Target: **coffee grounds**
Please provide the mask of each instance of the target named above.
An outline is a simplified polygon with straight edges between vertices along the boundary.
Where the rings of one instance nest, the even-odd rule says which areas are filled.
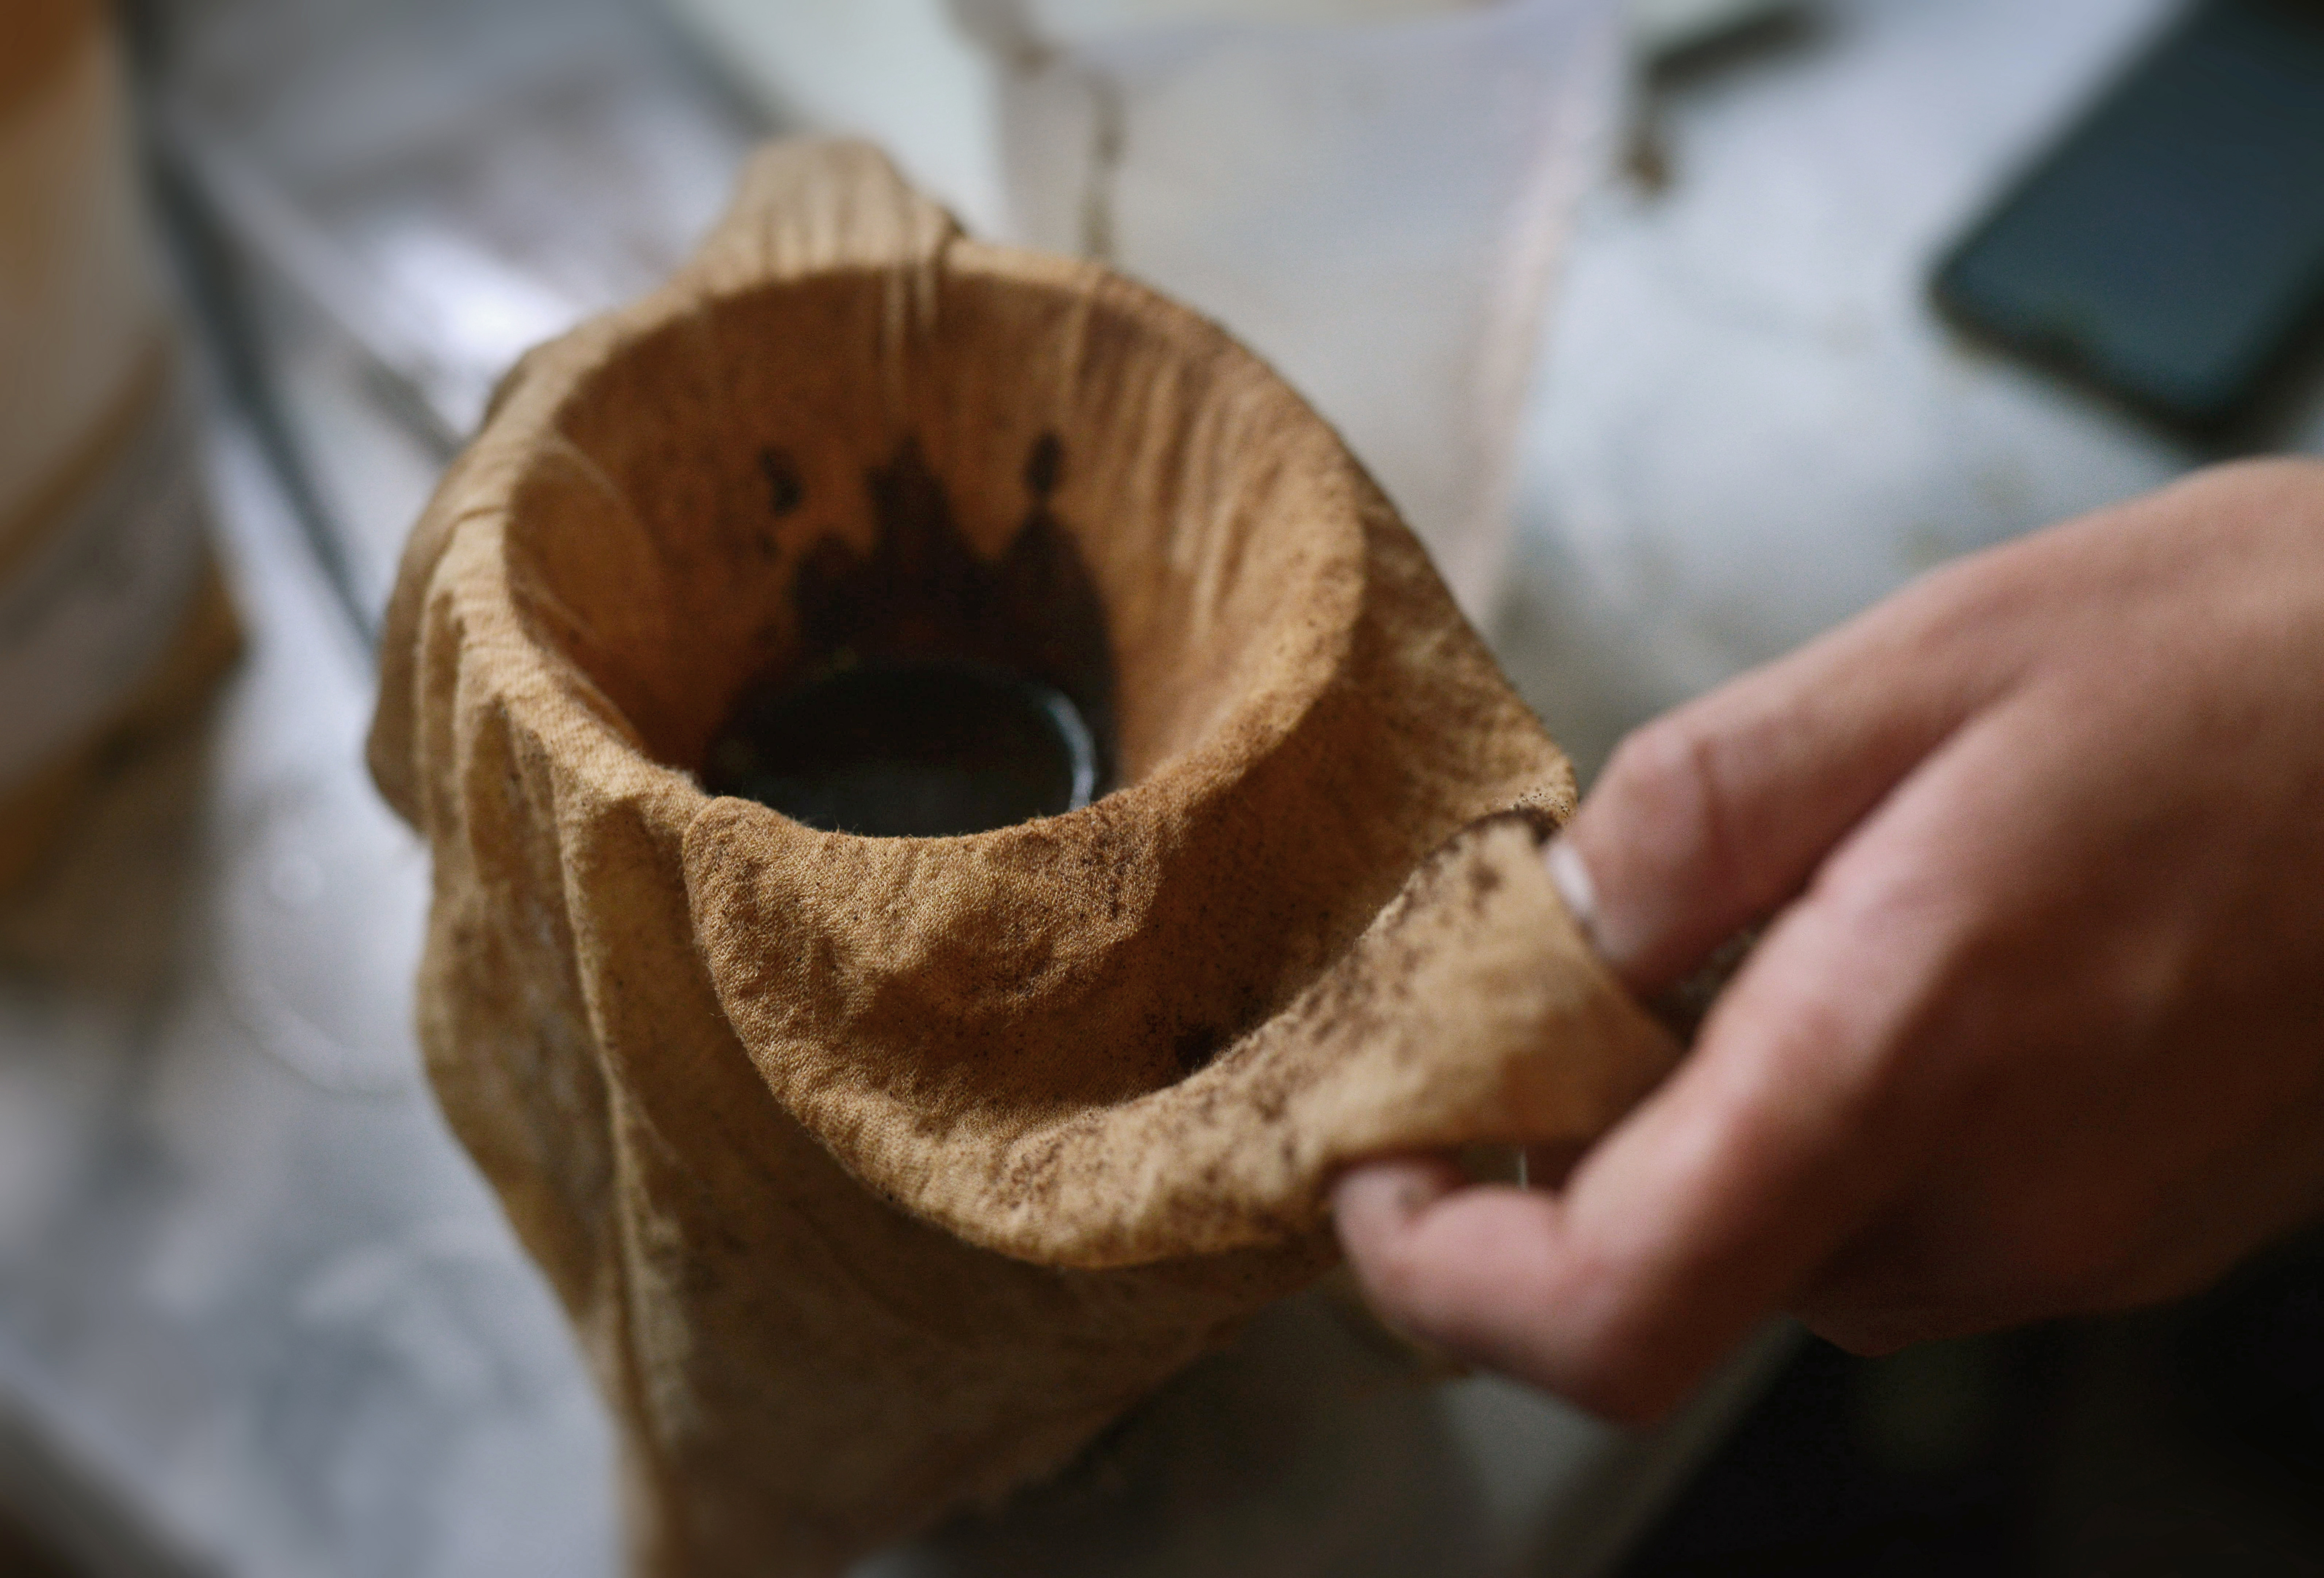
[[[1076,809],[1092,799],[1097,774],[1093,741],[1072,702],[1052,686],[963,663],[858,665],[797,687],[757,691],[746,696],[713,747],[702,778],[708,792],[754,799],[812,828],[872,837],[947,837],[980,832]]]
[[[1031,443],[1021,472],[1028,500],[1026,516],[1004,550],[991,560],[980,556],[958,527],[945,487],[928,464],[918,439],[906,438],[888,464],[869,469],[864,484],[878,535],[867,553],[833,536],[816,543],[801,562],[791,592],[803,648],[791,662],[746,692],[734,714],[765,703],[769,692],[795,688],[858,665],[964,665],[1021,677],[1063,693],[1095,744],[1100,794],[1113,774],[1114,673],[1104,605],[1078,547],[1050,507],[1065,465],[1064,445],[1052,432]]]

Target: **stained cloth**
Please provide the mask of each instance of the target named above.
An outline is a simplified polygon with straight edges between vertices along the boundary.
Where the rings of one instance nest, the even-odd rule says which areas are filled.
[[[1324,1193],[1336,1168],[1376,1151],[1474,1142],[1572,1142],[1600,1132],[1669,1067],[1676,1047],[1607,977],[1555,899],[1538,848],[1574,803],[1571,768],[1462,618],[1411,535],[1330,429],[1271,372],[1209,322],[1098,266],[977,243],[861,144],[785,143],[757,157],[729,217],[668,288],[528,355],[416,529],[390,610],[371,760],[379,785],[435,852],[419,1026],[441,1104],[562,1297],[623,1429],[638,1572],[815,1573],[1055,1467],[1157,1384],[1331,1263]],[[698,769],[734,698],[765,677],[847,656],[965,646],[1074,693],[1100,721],[1119,787],[1084,810],[959,839],[869,839],[811,830],[753,802],[705,794]]]

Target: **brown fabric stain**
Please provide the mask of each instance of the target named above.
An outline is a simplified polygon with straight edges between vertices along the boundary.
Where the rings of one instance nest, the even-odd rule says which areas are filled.
[[[528,355],[415,531],[391,610],[371,763],[383,790],[434,848],[434,901],[420,986],[420,1033],[442,1105],[563,1298],[623,1429],[638,1572],[815,1573],[1053,1469],[1165,1378],[1332,1263],[1323,1196],[1335,1169],[1373,1152],[1483,1141],[1548,1143],[1595,1135],[1661,1077],[1677,1049],[1598,967],[1549,885],[1538,848],[1574,800],[1570,768],[1459,615],[1415,541],[1333,433],[1268,370],[1204,320],[1096,266],[977,244],[861,144],[777,144],[752,163],[730,216],[669,288]],[[808,830],[749,801],[706,796],[690,769],[745,690],[859,640],[991,641],[1083,684],[1103,661],[1119,789],[1080,812],[955,839],[863,839]],[[896,571],[908,526],[937,571],[925,585]],[[1025,592],[995,592],[1021,551],[1039,561]]]
[[[1103,602],[1072,535],[1048,509],[1062,468],[1062,443],[1053,432],[1034,439],[1025,464],[1027,506],[1022,523],[997,558],[980,555],[958,528],[945,484],[930,469],[917,438],[907,436],[888,463],[869,469],[864,486],[877,533],[868,552],[860,552],[837,535],[826,535],[808,549],[791,585],[792,614],[800,648],[748,687],[735,711],[749,711],[766,696],[860,662],[943,658],[971,663],[1047,683],[1073,701],[1101,746],[1101,784],[1111,782],[1113,683]],[[805,503],[804,486],[795,481],[773,487],[778,502]]]

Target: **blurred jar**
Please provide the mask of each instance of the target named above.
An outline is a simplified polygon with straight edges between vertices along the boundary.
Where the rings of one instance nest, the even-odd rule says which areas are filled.
[[[844,7],[755,0],[668,0],[779,115],[875,137],[976,229],[1007,241],[1096,257],[1211,315],[1270,361],[1339,428],[1418,534],[1471,617],[1488,621],[1498,601],[1508,539],[1517,436],[1571,206],[1600,170],[1621,99],[1626,56],[1621,0],[858,0]]]
[[[191,432],[177,379],[177,350],[138,187],[125,93],[111,14],[95,0],[0,0],[0,885],[13,881],[39,858],[122,739],[194,704],[235,652],[236,628],[207,546]]]

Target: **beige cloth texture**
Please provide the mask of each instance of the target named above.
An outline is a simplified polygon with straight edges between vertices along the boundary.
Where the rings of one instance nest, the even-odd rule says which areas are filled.
[[[860,143],[782,143],[753,161],[729,217],[666,289],[525,357],[416,529],[390,610],[371,764],[384,794],[432,844],[435,884],[418,1012],[431,1077],[447,1113],[558,1290],[623,1428],[636,1570],[651,1574],[816,1573],[1050,1470],[1174,1372],[1330,1265],[1325,1194],[1334,1170],[1369,1153],[1474,1142],[1572,1142],[1600,1133],[1667,1070],[1676,1046],[1607,976],[1555,898],[1538,849],[1574,801],[1571,768],[1460,616],[1410,533],[1331,431],[1277,376],[1207,321],[1097,266],[976,243]],[[737,695],[843,638],[922,653],[988,641],[995,609],[1038,624],[1016,648],[1104,720],[1120,786],[1084,810],[964,838],[873,839],[810,830],[751,801],[706,794],[696,772]],[[986,588],[947,603],[946,576]]]

